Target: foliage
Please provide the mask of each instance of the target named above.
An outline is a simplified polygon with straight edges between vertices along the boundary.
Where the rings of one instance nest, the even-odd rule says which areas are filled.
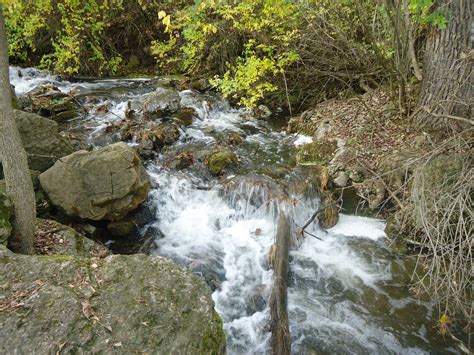
[[[281,75],[285,68],[298,60],[295,47],[299,34],[298,27],[301,15],[293,1],[285,0],[245,0],[237,2],[222,0],[197,0],[193,5],[176,12],[172,22],[166,13],[161,13],[162,20],[167,22],[165,31],[171,35],[166,43],[156,41],[153,45],[153,51],[162,65],[178,64],[182,71],[209,77],[215,76],[210,83],[219,88],[225,96],[240,99],[240,103],[249,107],[253,106],[267,94],[278,89],[274,82],[275,77]],[[180,62],[176,61],[176,57],[181,57]],[[168,54],[173,51],[173,55]]]

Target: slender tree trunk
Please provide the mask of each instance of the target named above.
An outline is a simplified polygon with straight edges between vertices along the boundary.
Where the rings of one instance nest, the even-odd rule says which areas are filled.
[[[420,125],[429,125],[434,126],[468,124],[472,121],[472,103],[474,78],[473,77],[473,61],[472,40],[473,32],[472,11],[473,7],[472,0],[438,0],[435,4],[437,10],[445,14],[448,24],[444,30],[433,26],[428,36],[424,61],[422,89],[415,121]]]
[[[0,3],[0,157],[2,162],[7,189],[7,193],[11,199],[14,205],[15,222],[14,227],[14,234],[10,241],[11,248],[15,251],[27,254],[32,254],[36,215],[35,195],[27,161],[27,156],[22,144],[20,136],[15,122],[12,105],[11,89],[9,79],[9,68],[7,42],[5,28],[2,5]]]

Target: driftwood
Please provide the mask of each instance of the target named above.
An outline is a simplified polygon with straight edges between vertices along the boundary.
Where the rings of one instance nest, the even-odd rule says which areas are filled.
[[[291,336],[289,330],[289,325],[287,307],[288,262],[290,241],[291,233],[288,217],[283,214],[279,218],[276,239],[276,250],[274,264],[274,282],[270,302],[270,311],[271,319],[270,321],[272,354],[281,355],[286,355],[291,354]]]

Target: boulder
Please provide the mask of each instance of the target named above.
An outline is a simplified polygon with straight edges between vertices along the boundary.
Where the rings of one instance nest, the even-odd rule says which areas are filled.
[[[12,231],[12,226],[11,221],[13,213],[13,207],[10,200],[0,184],[0,245],[6,245],[9,237]]]
[[[158,88],[156,91],[148,95],[145,99],[143,103],[143,114],[145,118],[153,119],[158,118],[165,116],[170,115],[178,111],[180,107],[180,96],[174,89]]]
[[[150,186],[148,177],[138,156],[133,149],[123,142],[120,142],[95,151],[79,151],[56,162],[54,166],[40,175],[39,179],[42,187],[53,204],[69,216],[92,220],[120,220],[146,200]]]
[[[225,338],[220,317],[215,312],[209,289],[201,279],[163,257],[140,255],[113,255],[102,259],[60,255],[40,256],[15,255],[0,245],[0,352],[4,354],[63,353],[98,353],[111,354],[115,353],[186,354],[192,353],[207,354],[225,354]]]
[[[222,175],[227,168],[235,166],[238,164],[238,159],[235,153],[226,150],[226,151],[217,152],[212,154],[208,159],[207,164],[209,170],[213,176],[217,176]]]
[[[56,87],[50,84],[46,84],[37,88],[27,94],[31,100],[31,110],[36,113],[40,114],[42,116],[50,118],[57,122],[63,122],[78,116],[79,103],[70,95],[63,93]]]
[[[45,118],[38,115],[17,110],[14,110],[15,117],[18,129],[25,149],[28,155],[28,161],[30,169],[42,172],[46,170],[53,165],[55,161],[76,151],[71,144],[63,137],[59,133],[57,123],[51,120]]]

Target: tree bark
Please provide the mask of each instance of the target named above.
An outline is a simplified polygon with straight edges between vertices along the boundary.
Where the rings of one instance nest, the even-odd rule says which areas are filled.
[[[0,3],[0,158],[2,162],[8,195],[13,202],[15,219],[13,236],[10,239],[10,247],[15,251],[26,254],[32,254],[36,217],[36,205],[34,191],[27,161],[27,155],[23,147],[13,114],[11,90],[9,79],[9,72],[8,51],[2,5]]]
[[[442,126],[456,126],[464,120],[472,121],[472,101],[474,80],[473,75],[473,59],[472,42],[473,38],[472,7],[472,0],[437,0],[434,10],[438,10],[445,15],[448,22],[445,30],[433,26],[428,35],[424,60],[422,90],[419,100],[417,113],[414,118],[419,125]],[[459,117],[463,119],[456,120],[452,117]]]
[[[271,340],[272,354],[279,355],[286,355],[291,354],[291,336],[289,330],[289,325],[287,309],[287,295],[288,273],[288,263],[290,239],[291,235],[290,227],[287,216],[282,214],[279,219],[276,238],[276,252],[274,264],[274,282],[270,302],[271,326]]]

